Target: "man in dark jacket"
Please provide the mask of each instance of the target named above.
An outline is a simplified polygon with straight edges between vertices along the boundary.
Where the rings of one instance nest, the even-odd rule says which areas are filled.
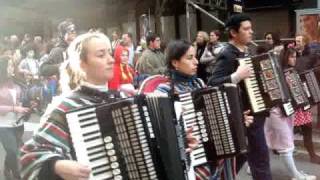
[[[240,66],[236,58],[242,58],[248,56],[248,51],[247,44],[251,42],[253,32],[250,17],[243,14],[238,14],[230,17],[226,23],[226,27],[229,34],[229,41],[219,55],[218,54],[216,65],[209,80],[208,84],[213,86],[218,85],[225,83],[233,83],[237,84],[241,82],[240,87],[242,84],[241,92],[244,92],[242,81],[250,76],[252,73],[248,65]],[[272,179],[271,174],[269,160],[269,153],[264,134],[264,127],[265,117],[256,115],[254,117],[254,123],[247,129],[248,145],[248,162],[252,173],[253,179],[258,180],[268,180]],[[247,98],[243,98],[243,105],[247,110],[249,102],[248,102]]]
[[[75,26],[71,20],[67,19],[59,24],[58,27],[59,37],[59,41],[55,48],[52,49],[49,55],[47,60],[41,65],[40,70],[41,75],[48,77],[51,76],[60,74],[59,73],[59,69],[60,65],[63,61],[67,59],[67,57],[66,50],[68,46],[73,40],[76,36],[76,31]]]

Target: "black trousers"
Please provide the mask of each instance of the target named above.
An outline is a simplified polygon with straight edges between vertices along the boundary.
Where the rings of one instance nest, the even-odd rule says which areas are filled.
[[[272,178],[271,174],[270,165],[269,153],[265,138],[264,129],[265,117],[263,116],[255,116],[254,118],[254,122],[248,129],[247,127],[248,147],[248,152],[247,157],[248,163],[250,167],[252,175],[254,180],[271,180]]]

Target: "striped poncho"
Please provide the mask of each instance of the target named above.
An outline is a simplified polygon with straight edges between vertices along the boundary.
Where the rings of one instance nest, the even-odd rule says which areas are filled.
[[[20,160],[21,164],[21,174],[23,179],[32,180],[44,180],[42,179],[51,180],[62,179],[54,173],[54,164],[57,159],[70,160],[74,159],[72,148],[71,139],[66,119],[66,112],[81,107],[101,103],[109,97],[109,94],[104,93],[97,90],[86,87],[82,87],[81,89],[61,98],[61,100],[50,107],[48,107],[46,112],[42,118],[40,127],[33,137],[21,148],[21,156]]]

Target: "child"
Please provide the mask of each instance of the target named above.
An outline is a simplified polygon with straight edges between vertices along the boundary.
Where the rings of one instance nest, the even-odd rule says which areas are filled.
[[[293,180],[313,180],[317,178],[312,175],[305,174],[297,170],[293,157],[294,144],[293,125],[294,127],[293,120],[293,116],[286,117],[280,108],[281,107],[275,107],[270,110],[270,115],[267,119],[265,123],[265,134],[268,147],[273,150],[280,154],[280,157],[282,161],[286,166]],[[294,48],[289,47],[284,49],[281,53],[280,56],[283,68],[294,67],[296,63],[296,52]]]

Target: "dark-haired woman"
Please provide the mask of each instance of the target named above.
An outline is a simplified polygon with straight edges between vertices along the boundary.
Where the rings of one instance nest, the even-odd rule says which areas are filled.
[[[203,81],[196,76],[197,72],[198,65],[198,61],[196,58],[196,52],[194,47],[188,42],[179,40],[170,43],[167,48],[166,55],[167,67],[170,73],[169,82],[160,84],[155,91],[158,93],[171,93],[172,82],[174,88],[173,92],[177,94],[190,91],[197,89],[206,87]],[[225,178],[230,178],[234,175],[232,171],[231,160],[227,160],[218,162],[213,162],[209,166],[209,164],[205,165],[195,168],[195,174],[197,179],[219,179],[223,169],[224,171]],[[252,121],[253,117],[245,115],[246,121],[246,125],[249,125]]]
[[[7,180],[12,179],[20,179],[20,175],[17,157],[18,154],[19,144],[22,138],[17,136],[17,132],[23,132],[23,121],[18,122],[18,117],[30,111],[30,109],[21,106],[20,99],[21,90],[19,86],[9,79],[7,70],[8,64],[9,59],[5,57],[1,57],[0,62],[0,141],[6,152],[5,161],[4,172],[3,172]]]
[[[287,117],[283,114],[282,110],[278,107],[275,107],[270,110],[270,116],[266,119],[265,126],[265,131],[266,141],[269,148],[279,153],[281,159],[283,163],[287,168],[290,175],[292,179],[298,180],[302,180],[309,179],[307,180],[316,179],[316,176],[309,175],[297,170],[293,157],[294,143],[293,126],[294,128],[293,116]],[[292,46],[283,50],[280,55],[282,67],[285,69],[287,68],[294,67],[296,63],[296,51]],[[291,79],[287,79],[288,83],[290,83]]]
[[[270,32],[266,32],[264,35],[264,37],[266,41],[266,45],[268,49],[272,49],[276,52],[274,53],[280,54],[281,50],[283,49],[283,45],[281,44],[281,40],[279,35],[278,33]]]

